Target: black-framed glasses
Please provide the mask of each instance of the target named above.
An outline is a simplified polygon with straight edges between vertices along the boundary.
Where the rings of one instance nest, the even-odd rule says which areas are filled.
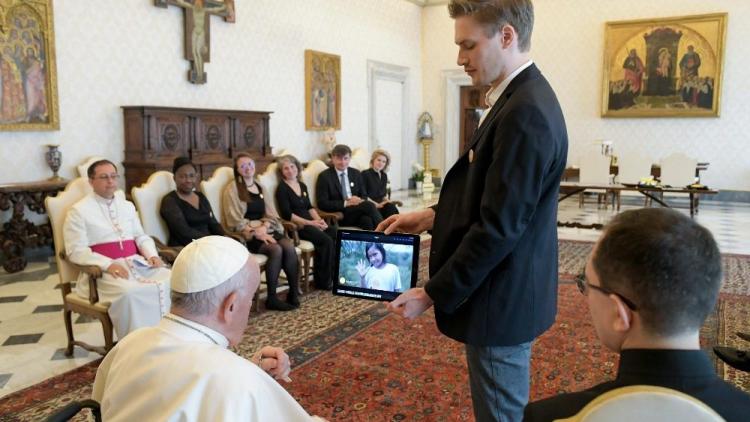
[[[596,290],[606,295],[614,294],[618,297],[633,311],[637,310],[637,306],[633,302],[622,295],[618,293],[603,287],[590,284],[587,280],[584,272],[577,276],[575,280],[578,288],[580,292],[584,295],[586,295],[588,288]]]

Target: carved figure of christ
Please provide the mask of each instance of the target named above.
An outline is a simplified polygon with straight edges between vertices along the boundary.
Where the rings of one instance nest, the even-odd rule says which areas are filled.
[[[226,0],[222,2],[215,0],[195,0],[191,2],[184,0],[155,0],[155,6],[166,8],[169,4],[184,8],[185,16],[185,54],[187,59],[191,61],[191,69],[188,73],[188,80],[193,83],[198,84],[206,83],[207,79],[204,69],[204,62],[209,62],[210,34],[210,15],[223,16],[226,22],[234,23],[234,0]]]

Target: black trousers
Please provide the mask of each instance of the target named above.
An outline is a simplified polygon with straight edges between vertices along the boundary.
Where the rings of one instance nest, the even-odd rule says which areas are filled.
[[[315,246],[313,275],[315,287],[319,289],[330,289],[332,281],[332,273],[336,232],[336,226],[330,226],[324,231],[312,226],[307,225],[298,230],[299,238],[310,241]]]
[[[373,203],[369,201],[364,201],[358,205],[345,208],[343,212],[344,216],[340,224],[347,226],[355,226],[365,230],[373,230],[383,219],[379,211]]]
[[[392,215],[399,214],[399,210],[398,209],[395,205],[391,203],[386,203],[382,208],[378,209],[378,210],[381,215],[383,219],[385,219]]]

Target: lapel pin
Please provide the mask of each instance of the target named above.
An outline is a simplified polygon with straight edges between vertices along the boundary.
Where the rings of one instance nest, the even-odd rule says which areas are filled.
[[[354,187],[354,183],[352,182],[350,182],[350,187]]]
[[[262,200],[264,198],[263,194],[260,194],[259,196]]]
[[[470,163],[472,163],[474,159],[474,150],[472,149],[470,149],[468,157]]]

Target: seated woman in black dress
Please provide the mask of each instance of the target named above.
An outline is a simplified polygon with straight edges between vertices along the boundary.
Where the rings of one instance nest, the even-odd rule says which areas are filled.
[[[195,190],[197,167],[186,157],[179,157],[174,160],[173,172],[176,189],[165,196],[162,200],[160,208],[160,214],[168,226],[169,234],[168,246],[185,246],[195,239],[210,235],[226,235],[221,225],[215,218],[207,198],[200,192]]]
[[[336,234],[336,228],[328,226],[312,206],[309,197],[307,186],[300,180],[301,166],[298,160],[292,155],[281,156],[277,161],[278,165],[277,170],[280,182],[276,191],[275,196],[281,217],[294,223],[298,226],[299,237],[313,243],[315,248],[314,264],[314,281],[317,289],[330,289],[332,285],[331,273],[334,254],[334,241]]]
[[[361,172],[369,199],[375,202],[377,208],[384,219],[392,215],[399,214],[397,207],[387,198],[388,178],[386,173],[391,161],[389,153],[382,149],[376,149],[372,154],[370,162],[371,168]]]
[[[227,227],[239,234],[245,239],[250,252],[266,255],[268,259],[266,266],[267,297],[266,304],[267,309],[286,311],[299,307],[298,285],[299,287],[298,261],[293,241],[283,234],[283,227],[277,217],[267,212],[264,200],[264,191],[255,178],[255,163],[248,153],[239,153],[234,160],[234,180],[225,187],[222,198],[223,208]],[[280,272],[283,266],[290,287],[286,303],[278,299],[276,292]]]

